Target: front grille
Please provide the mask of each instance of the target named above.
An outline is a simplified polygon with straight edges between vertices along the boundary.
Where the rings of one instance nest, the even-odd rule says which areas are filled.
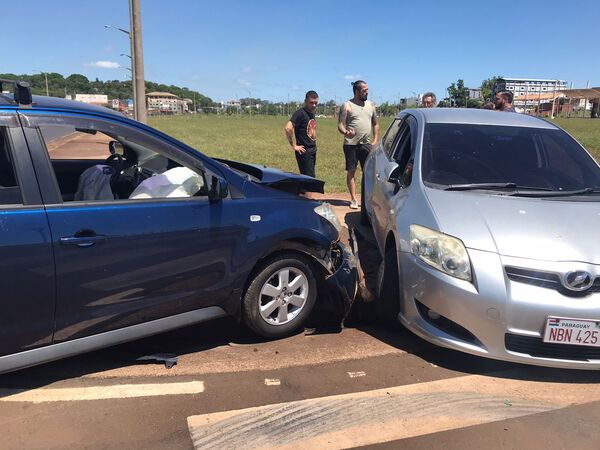
[[[544,343],[542,338],[512,334],[507,333],[505,336],[505,346],[507,350],[519,353],[527,354],[533,357],[539,357],[579,361],[596,360],[600,359],[600,348],[592,347],[578,346],[566,344],[556,344]]]
[[[506,266],[505,269],[507,275],[510,280],[536,286],[555,290],[566,296],[573,297],[582,297],[590,295],[590,294],[600,292],[600,277],[596,277],[591,287],[584,291],[579,292],[566,289],[561,282],[559,275],[555,273],[539,271],[528,269],[519,268],[511,266]]]

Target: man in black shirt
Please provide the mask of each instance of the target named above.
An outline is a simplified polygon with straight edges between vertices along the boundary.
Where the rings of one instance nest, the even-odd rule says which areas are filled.
[[[294,112],[284,129],[288,141],[290,145],[294,150],[300,173],[308,176],[315,177],[315,170],[317,146],[316,145],[317,127],[315,118],[315,114],[319,99],[318,94],[311,90],[306,93],[303,107]]]

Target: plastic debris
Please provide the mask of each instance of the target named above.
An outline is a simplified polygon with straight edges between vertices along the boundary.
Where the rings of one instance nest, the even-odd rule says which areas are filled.
[[[135,360],[140,361],[155,361],[164,363],[165,368],[169,369],[176,365],[178,361],[177,355],[168,353],[155,353],[157,354],[148,355],[140,357]]]

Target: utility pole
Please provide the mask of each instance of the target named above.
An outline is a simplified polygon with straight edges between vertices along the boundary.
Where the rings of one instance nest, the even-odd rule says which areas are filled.
[[[252,96],[251,91],[248,91],[249,95],[249,110],[250,118],[252,115]]]
[[[48,82],[47,73],[39,70],[34,70],[35,72],[39,72],[39,73],[44,75],[45,79],[45,82],[46,96],[49,96],[49,89]]]
[[[130,6],[131,38],[133,49],[132,53],[133,69],[133,73],[135,88],[136,99],[134,101],[134,107],[136,112],[137,120],[145,124],[147,119],[145,85],[144,72],[143,54],[142,37],[142,30],[140,4],[140,0],[130,0],[129,4]]]

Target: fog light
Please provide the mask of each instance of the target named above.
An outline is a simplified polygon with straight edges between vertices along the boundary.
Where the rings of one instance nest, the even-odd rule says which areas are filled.
[[[430,309],[427,312],[429,318],[433,320],[436,320],[440,318],[442,316],[436,312]]]

